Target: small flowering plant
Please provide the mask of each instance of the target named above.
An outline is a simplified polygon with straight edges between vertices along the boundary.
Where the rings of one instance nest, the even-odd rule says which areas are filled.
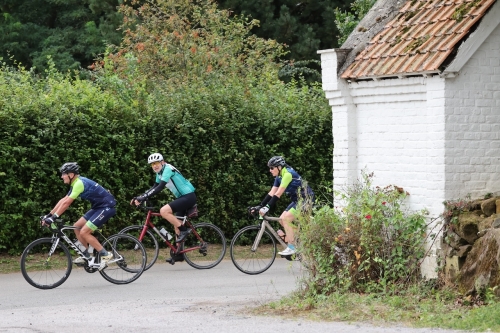
[[[357,184],[348,187],[344,190],[336,193],[335,201],[339,206],[323,206],[315,211],[314,218],[300,223],[300,237],[303,244],[303,253],[311,270],[310,288],[318,293],[327,294],[331,291],[341,289],[362,292],[388,292],[387,288],[393,288],[397,291],[398,285],[420,277],[418,265],[425,253],[426,211],[412,212],[407,209],[404,203],[409,193],[400,187],[392,185],[384,187],[372,186],[373,174],[362,173],[362,177]]]

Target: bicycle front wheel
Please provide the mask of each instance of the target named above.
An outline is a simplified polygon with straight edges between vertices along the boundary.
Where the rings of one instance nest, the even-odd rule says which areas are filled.
[[[121,233],[108,237],[102,245],[109,253],[113,253],[113,258],[108,262],[108,266],[101,270],[100,274],[108,281],[115,284],[127,284],[133,282],[141,276],[145,268],[147,260],[146,250],[140,241],[136,238],[127,234],[119,234]]]
[[[231,259],[236,268],[242,272],[251,275],[259,274],[270,268],[274,261],[276,256],[276,243],[272,234],[265,230],[255,250],[251,250],[253,245],[261,228],[258,224],[252,226],[248,226],[238,231],[233,238],[230,245],[230,253]]]
[[[198,269],[206,269],[213,268],[221,262],[226,252],[226,240],[222,231],[215,225],[207,223],[201,223],[194,225],[196,233],[192,232],[189,234],[184,243],[184,250],[190,250],[184,253],[184,258],[189,265]]]
[[[140,240],[140,236],[144,226],[139,225],[134,225],[122,229],[119,233],[127,234],[139,239],[142,243],[146,251],[147,256],[147,260],[145,270],[147,270],[153,266],[157,259],[159,254],[159,244],[157,239],[155,235],[151,231],[147,230],[143,238]]]
[[[21,268],[22,274],[26,281],[33,286],[40,289],[52,289],[57,287],[64,283],[68,278],[72,270],[72,257],[67,247],[60,240],[56,247],[53,249],[54,241],[52,238],[42,238],[34,241],[27,246],[23,252],[21,258]]]

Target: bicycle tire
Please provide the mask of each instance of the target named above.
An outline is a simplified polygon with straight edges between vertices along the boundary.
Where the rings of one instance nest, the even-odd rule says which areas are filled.
[[[252,251],[252,246],[261,228],[261,225],[254,225],[245,227],[237,232],[233,238],[230,245],[230,256],[233,263],[237,269],[246,274],[254,275],[262,273],[271,267],[276,257],[276,242],[271,233],[265,230],[258,245],[256,250]]]
[[[29,244],[24,250],[22,254],[20,263],[22,275],[29,284],[40,289],[52,289],[57,287],[64,283],[68,278],[72,270],[72,258],[70,252],[60,239],[58,244],[53,253],[49,255],[53,242],[53,238],[40,238]]]
[[[222,231],[215,225],[208,223],[198,223],[193,226],[197,233],[202,239],[202,243],[193,232],[188,235],[184,243],[184,249],[195,248],[194,250],[184,253],[184,259],[189,265],[197,269],[209,269],[214,267],[222,261],[225,255],[227,246],[225,237]]]
[[[113,253],[113,258],[105,268],[100,271],[101,276],[108,281],[115,284],[127,284],[132,282],[139,278],[142,274],[146,265],[147,260],[147,256],[145,248],[139,240],[131,235],[118,233],[107,238],[102,244],[106,251]]]
[[[133,225],[123,229],[118,233],[128,234],[140,240],[146,251],[147,256],[147,260],[146,265],[144,270],[147,270],[152,267],[155,263],[159,255],[159,244],[157,238],[154,233],[149,230],[146,231],[146,233],[142,239],[139,238],[144,226],[139,225]]]

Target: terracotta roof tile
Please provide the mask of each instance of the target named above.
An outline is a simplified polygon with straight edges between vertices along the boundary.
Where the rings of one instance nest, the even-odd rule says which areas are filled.
[[[461,40],[468,34],[472,26],[477,23],[496,0],[455,0],[451,1],[435,0],[411,0],[401,7],[398,15],[391,21],[370,41],[365,49],[359,54],[351,65],[342,73],[341,77],[347,79],[356,79],[377,76],[392,76],[437,71]]]

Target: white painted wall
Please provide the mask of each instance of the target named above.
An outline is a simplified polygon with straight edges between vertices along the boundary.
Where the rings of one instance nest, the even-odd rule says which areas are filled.
[[[338,189],[357,180],[362,169],[375,174],[374,183],[380,186],[397,185],[409,192],[409,207],[413,210],[428,209],[432,218],[439,216],[443,211],[443,201],[462,198],[469,193],[474,199],[490,192],[499,194],[500,188],[500,27],[497,27],[454,78],[443,78],[438,76],[389,79],[349,83],[337,77],[337,55],[335,50],[321,50],[323,88],[332,108],[333,120],[332,126],[334,141],[334,188]],[[435,278],[436,258],[431,257],[422,264],[422,275]],[[438,241],[433,248],[434,252],[439,245]]]
[[[446,100],[445,104],[446,128],[446,151],[445,155],[446,173],[445,197],[449,199],[463,197],[468,194],[473,198],[482,197],[488,192],[497,194],[500,190],[500,27],[496,28],[466,63],[457,77],[446,80]]]

